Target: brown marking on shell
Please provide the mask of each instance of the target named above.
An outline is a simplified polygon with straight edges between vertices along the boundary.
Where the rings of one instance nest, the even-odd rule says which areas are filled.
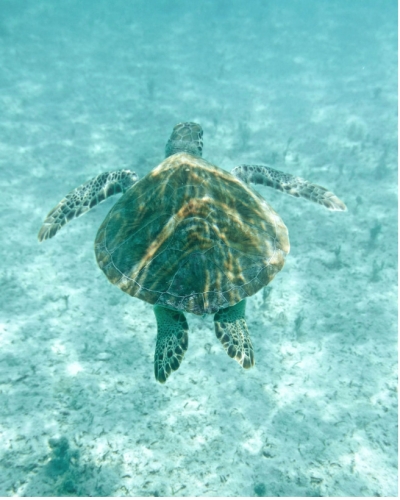
[[[282,267],[289,248],[287,229],[278,215],[263,199],[235,177],[202,159],[194,157],[186,153],[178,153],[168,158],[125,193],[111,210],[98,231],[95,244],[96,257],[99,265],[110,281],[127,293],[148,302],[198,314],[213,313],[222,308],[236,303],[267,285]]]

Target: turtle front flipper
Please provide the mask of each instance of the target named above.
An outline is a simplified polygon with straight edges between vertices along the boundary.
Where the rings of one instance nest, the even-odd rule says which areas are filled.
[[[165,308],[161,306],[155,306],[154,309],[158,328],[154,362],[155,378],[160,382],[164,384],[171,372],[178,369],[183,359],[185,353],[188,347],[188,325],[185,317],[182,312]]]
[[[129,170],[120,170],[112,172],[105,172],[78,187],[65,196],[48,214],[38,234],[39,242],[51,238],[68,222],[74,218],[78,217],[88,211],[95,206],[114,194],[126,192],[130,187],[138,181],[138,176]]]
[[[221,309],[214,315],[215,329],[217,338],[220,340],[223,346],[230,357],[235,359],[245,369],[251,368],[254,364],[254,353],[245,318],[245,309],[246,301],[244,300],[232,306]]]
[[[330,210],[337,211],[344,211],[347,209],[345,204],[333,193],[321,186],[312,183],[306,180],[271,168],[266,166],[258,165],[240,165],[231,171],[232,174],[247,184],[251,183],[265,185],[279,190],[296,197],[302,197],[322,205]]]

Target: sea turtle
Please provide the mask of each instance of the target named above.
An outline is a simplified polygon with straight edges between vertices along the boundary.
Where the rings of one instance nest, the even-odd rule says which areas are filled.
[[[155,378],[163,384],[172,371],[178,369],[188,346],[188,325],[184,313],[213,314],[216,334],[229,356],[235,359],[246,369],[254,365],[254,353],[245,318],[245,299],[267,285],[282,268],[289,249],[288,231],[281,218],[261,196],[250,188],[249,183],[270,186],[297,197],[303,197],[320,204],[331,210],[346,210],[344,203],[326,189],[300,178],[261,165],[240,165],[229,173],[202,159],[203,133],[201,126],[190,121],[175,126],[165,148],[165,160],[140,180],[134,172],[123,170],[103,173],[72,191],[48,214],[38,234],[39,241],[53,237],[68,221],[79,216],[110,196],[122,192],[122,196],[112,208],[98,230],[95,242],[95,253],[98,264],[109,280],[130,295],[153,304],[158,327],[154,362]]]

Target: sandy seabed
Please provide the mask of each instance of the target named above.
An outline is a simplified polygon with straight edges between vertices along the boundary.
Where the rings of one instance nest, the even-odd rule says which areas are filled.
[[[0,236],[0,496],[397,496],[397,52],[396,2],[388,1],[380,11],[373,2],[354,3],[284,2],[200,2],[197,6],[187,2],[121,2],[88,4],[4,0],[0,20],[0,202],[2,229]],[[255,350],[256,366],[247,372],[229,358],[216,338],[211,317],[189,317],[189,349],[179,370],[162,386],[154,380],[153,370],[156,324],[151,305],[129,297],[108,282],[96,265],[92,246],[97,229],[115,200],[111,199],[67,226],[53,239],[39,245],[36,235],[47,212],[70,190],[103,171],[130,168],[143,176],[162,160],[165,143],[175,122],[192,120],[203,124],[205,158],[227,170],[242,163],[267,164],[328,187],[347,203],[348,211],[342,214],[262,187],[257,190],[274,206],[290,230],[291,248],[285,267],[268,288],[248,300],[248,324]]]

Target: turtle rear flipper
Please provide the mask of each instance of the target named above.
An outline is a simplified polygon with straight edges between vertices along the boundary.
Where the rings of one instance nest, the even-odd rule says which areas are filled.
[[[47,216],[38,234],[39,242],[51,238],[67,223],[71,220],[85,213],[95,206],[114,194],[126,192],[131,186],[137,182],[138,177],[135,173],[128,170],[121,170],[112,172],[106,172],[97,176],[73,190],[52,209]]]
[[[165,308],[161,306],[155,306],[154,309],[158,329],[154,361],[155,379],[164,384],[171,372],[178,369],[183,359],[185,353],[188,347],[188,325],[185,317],[182,312]]]
[[[265,185],[279,190],[296,197],[302,197],[322,205],[328,209],[334,211],[343,211],[347,210],[346,205],[333,193],[321,186],[312,183],[304,179],[271,168],[266,166],[258,165],[241,165],[232,169],[231,173],[247,184],[251,183]]]
[[[243,300],[233,306],[221,309],[214,315],[215,329],[217,338],[220,340],[228,355],[236,360],[245,369],[251,368],[254,364],[254,353],[245,318],[245,305],[246,301]]]

